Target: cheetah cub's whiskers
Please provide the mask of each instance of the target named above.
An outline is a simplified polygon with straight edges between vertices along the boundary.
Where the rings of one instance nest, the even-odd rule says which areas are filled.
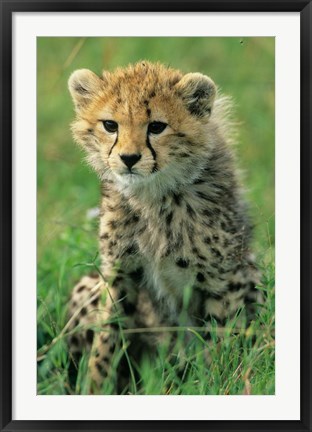
[[[221,329],[227,320],[235,317],[240,309],[245,309],[247,324],[254,317],[256,303],[262,303],[261,293],[256,287],[260,277],[250,250],[251,230],[233,158],[227,124],[228,105],[227,99],[218,95],[214,81],[199,73],[183,74],[179,71],[145,61],[110,72],[105,71],[101,77],[86,69],[74,71],[69,80],[69,88],[75,106],[76,118],[72,124],[73,139],[85,150],[88,162],[99,176],[101,183],[100,240],[101,272],[105,281],[112,281],[108,290],[103,287],[86,307],[80,307],[92,294],[92,288],[101,281],[100,277],[84,277],[75,288],[71,297],[70,314],[81,308],[74,325],[92,323],[98,327],[96,331],[88,330],[72,336],[70,340],[71,351],[77,353],[92,344],[89,366],[89,372],[94,392],[101,392],[103,382],[112,372],[112,361],[114,354],[122,349],[119,335],[121,328],[147,328],[146,332],[127,332],[127,360],[131,357],[138,361],[143,352],[153,352],[158,344],[167,338],[168,332],[152,332],[147,329],[181,326],[181,315],[186,326],[208,326],[216,322]],[[130,362],[120,362],[118,393],[121,387]]]

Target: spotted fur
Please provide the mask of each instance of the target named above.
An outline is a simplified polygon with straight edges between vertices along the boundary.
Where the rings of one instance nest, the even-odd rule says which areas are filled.
[[[180,325],[185,290],[191,289],[191,299],[187,305],[187,325],[201,326],[213,320],[223,327],[227,319],[234,317],[240,308],[246,308],[248,320],[253,318],[256,303],[262,300],[256,286],[259,281],[259,274],[250,251],[251,230],[233,158],[227,124],[227,99],[219,97],[213,80],[199,73],[184,74],[156,63],[141,62],[132,66],[105,73],[100,77],[88,70],[78,70],[70,76],[69,87],[76,109],[76,118],[72,125],[73,136],[86,153],[88,162],[97,173],[101,181],[100,247],[101,257],[101,278],[81,280],[73,291],[70,310],[71,315],[79,313],[75,324],[94,324],[98,326],[93,342],[89,366],[91,378],[99,390],[105,377],[109,375],[112,354],[119,349],[117,333],[121,330],[114,317],[121,314],[125,318],[121,326],[131,328],[149,328]],[[132,348],[151,350],[155,347],[155,337],[163,337],[162,333],[143,333],[130,336]],[[91,342],[91,333],[85,330],[71,336],[71,349],[75,352]],[[95,287],[96,294],[86,307],[82,305]],[[106,131],[107,121],[109,126],[116,131]],[[160,133],[152,132],[164,126]]]

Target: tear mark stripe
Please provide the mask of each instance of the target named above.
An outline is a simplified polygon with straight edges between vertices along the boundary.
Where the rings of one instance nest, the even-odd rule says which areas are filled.
[[[111,148],[109,152],[108,157],[111,155],[113,149],[117,143],[118,141],[118,133],[114,143]]]
[[[149,149],[151,152],[153,159],[156,160],[156,153],[154,149],[150,143],[149,138],[147,135],[146,141],[146,145]]]

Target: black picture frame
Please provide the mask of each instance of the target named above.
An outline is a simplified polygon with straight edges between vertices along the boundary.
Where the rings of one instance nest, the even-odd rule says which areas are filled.
[[[54,431],[74,430],[79,431],[118,430],[149,431],[167,431],[171,430],[188,431],[194,430],[215,431],[247,430],[252,431],[283,431],[287,430],[312,431],[311,412],[311,295],[310,291],[311,283],[311,176],[310,172],[311,162],[311,71],[312,52],[311,35],[312,9],[311,0],[213,0],[148,1],[140,0],[131,1],[123,0],[64,1],[24,0],[17,1],[0,0],[1,12],[1,114],[0,118],[1,142],[0,150],[1,172],[1,265],[0,269],[1,287],[0,291],[1,349],[0,353],[1,369],[0,373],[1,431],[35,430]],[[138,12],[300,12],[300,28],[301,106],[301,175],[301,299],[301,380],[301,414],[299,421],[56,421],[12,421],[12,270],[12,109],[12,18],[14,12],[90,12],[92,11]]]

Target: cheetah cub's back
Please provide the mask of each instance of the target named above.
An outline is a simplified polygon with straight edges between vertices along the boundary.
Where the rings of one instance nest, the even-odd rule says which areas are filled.
[[[215,320],[221,327],[243,307],[246,311],[248,320],[252,319],[256,303],[262,300],[256,286],[259,276],[250,251],[250,225],[238,180],[226,126],[225,101],[218,96],[215,84],[210,78],[199,73],[185,73],[145,61],[111,72],[105,72],[99,77],[89,70],[78,70],[70,76],[69,87],[75,106],[76,118],[72,125],[73,136],[86,153],[87,160],[99,176],[101,183],[100,241],[102,286],[99,292],[108,291],[104,281],[111,281],[105,302],[99,300],[100,294],[83,306],[93,285],[81,290],[81,283],[74,291],[71,302],[71,314],[79,308],[95,322],[100,322],[102,330],[95,333],[90,361],[90,375],[98,387],[110,372],[110,362],[113,354],[118,348],[118,328],[113,317],[123,315],[123,326],[134,327],[174,326],[183,324],[201,326]],[[150,332],[130,336],[134,356],[143,350],[153,350],[155,339],[163,337]],[[186,292],[190,292],[189,301],[185,303]],[[78,337],[73,342],[77,350]]]

